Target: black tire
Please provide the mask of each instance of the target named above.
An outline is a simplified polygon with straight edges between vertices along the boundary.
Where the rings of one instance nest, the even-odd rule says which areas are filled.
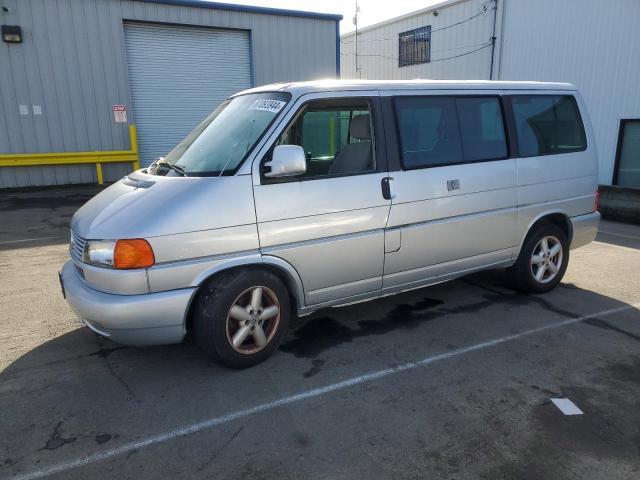
[[[246,368],[263,362],[279,347],[290,320],[291,310],[289,294],[283,283],[276,275],[262,270],[240,269],[215,277],[202,286],[198,294],[194,311],[194,334],[197,345],[207,356],[224,365],[234,368]],[[241,352],[233,346],[229,329],[233,327],[233,320],[230,316],[230,312],[239,296],[256,287],[263,287],[263,291],[275,296],[279,305],[279,317],[271,336],[265,346],[255,352]],[[255,341],[248,336],[244,343]],[[266,319],[263,324],[266,332],[268,327]],[[259,348],[257,343],[252,348]]]
[[[525,240],[517,260],[515,264],[507,270],[513,286],[517,289],[523,292],[536,294],[545,293],[555,288],[562,279],[567,269],[569,258],[569,242],[567,236],[563,230],[554,224],[543,222],[532,229]],[[562,258],[556,274],[552,279],[542,282],[539,281],[535,278],[531,262],[535,249],[544,237],[552,237],[558,239],[562,249]]]

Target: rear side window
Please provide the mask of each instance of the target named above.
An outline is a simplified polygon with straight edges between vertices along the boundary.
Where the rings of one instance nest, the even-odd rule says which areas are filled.
[[[403,164],[405,169],[432,167],[446,165],[507,158],[507,147],[500,103],[498,97],[462,97],[427,96],[423,97],[397,97],[395,103]]]
[[[524,157],[530,156],[569,153],[586,149],[586,136],[574,96],[544,95],[515,95],[511,97],[511,101],[520,155]]]
[[[500,103],[496,97],[469,97],[467,98],[457,98],[456,101],[462,138],[464,157],[466,162],[507,158],[507,147]]]
[[[395,100],[396,106],[398,126],[400,137],[402,159],[405,168],[421,168],[454,163],[462,161],[462,147],[455,106],[455,99],[448,97],[402,97]]]

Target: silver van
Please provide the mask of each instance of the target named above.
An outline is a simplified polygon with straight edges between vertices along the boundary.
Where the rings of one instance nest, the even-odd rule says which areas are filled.
[[[279,346],[292,315],[305,315],[317,309],[361,301],[441,282],[483,269],[507,268],[515,287],[534,294],[549,291],[559,283],[567,267],[570,250],[594,240],[601,215],[597,212],[597,159],[594,137],[583,101],[573,85],[556,83],[465,81],[322,81],[270,85],[241,92],[225,101],[165,157],[113,184],[78,210],[71,222],[70,259],[59,274],[68,303],[92,331],[126,345],[147,345],[180,342],[190,331],[203,352],[231,367],[248,367],[264,360]]]

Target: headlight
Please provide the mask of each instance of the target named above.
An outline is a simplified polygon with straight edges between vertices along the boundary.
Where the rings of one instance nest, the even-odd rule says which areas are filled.
[[[114,253],[116,241],[112,240],[87,240],[85,244],[84,257],[84,262],[93,265],[114,268]]]
[[[119,269],[128,269],[147,268],[152,266],[155,262],[154,253],[150,244],[145,239],[127,239],[123,240],[87,240],[84,253],[84,262],[93,265],[104,267]]]

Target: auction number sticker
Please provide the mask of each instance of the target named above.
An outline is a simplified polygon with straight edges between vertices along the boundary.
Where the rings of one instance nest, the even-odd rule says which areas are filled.
[[[272,113],[277,113],[283,108],[286,103],[285,101],[276,100],[272,99],[256,99],[250,107],[250,110],[255,110],[264,111]]]

